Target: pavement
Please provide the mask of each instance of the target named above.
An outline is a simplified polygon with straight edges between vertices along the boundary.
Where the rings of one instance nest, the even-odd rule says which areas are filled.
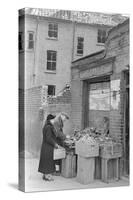
[[[114,181],[109,183],[105,183],[100,180],[94,180],[93,182],[86,185],[80,184],[82,183],[77,182],[77,178],[65,178],[61,176],[54,176],[54,181],[50,181],[50,182],[42,180],[42,174],[38,172],[38,168],[39,160],[37,159],[26,158],[25,161],[25,188],[26,192],[48,191],[62,190],[81,189],[98,188],[109,187],[113,187],[128,186],[129,184],[129,179],[124,177],[123,177],[118,181]],[[22,162],[22,157],[20,162]]]

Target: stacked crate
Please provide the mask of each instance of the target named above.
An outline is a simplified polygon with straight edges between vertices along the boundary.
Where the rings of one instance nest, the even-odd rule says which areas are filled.
[[[91,183],[94,179],[95,165],[95,156],[96,158],[99,154],[99,145],[97,143],[91,144],[89,142],[80,140],[76,142],[75,151],[76,149],[76,154],[78,155],[77,172],[77,181],[81,183],[82,184],[87,184]]]
[[[101,145],[100,148],[101,165],[101,177],[102,181],[103,181],[107,183],[111,180],[113,179],[114,180],[119,180],[120,178],[120,159],[122,155],[122,145],[118,143],[114,143],[110,144],[104,143],[106,144]]]
[[[70,152],[67,152],[66,156],[63,160],[62,158],[61,169],[61,175],[66,178],[72,178],[76,176],[76,171],[77,161],[76,156],[73,151],[68,151]]]

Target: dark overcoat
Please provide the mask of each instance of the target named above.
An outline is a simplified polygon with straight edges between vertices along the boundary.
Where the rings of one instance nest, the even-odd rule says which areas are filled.
[[[43,132],[43,137],[42,146],[41,148],[40,159],[38,171],[44,174],[50,174],[54,172],[55,170],[55,163],[53,159],[53,155],[55,144],[57,143],[56,138],[54,126],[49,122],[48,122],[44,125]]]

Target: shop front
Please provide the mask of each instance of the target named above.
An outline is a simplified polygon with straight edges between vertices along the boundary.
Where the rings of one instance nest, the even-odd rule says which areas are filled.
[[[72,79],[71,83],[72,87],[72,117],[73,129],[77,128],[83,130],[87,128],[92,128],[101,134],[105,134],[111,137],[113,141],[122,145],[122,155],[120,159],[119,173],[125,176],[129,176],[129,119],[129,64],[129,22],[128,20],[123,23],[111,30],[110,30],[106,44],[105,50],[97,52],[72,62]],[[113,168],[113,165],[110,167]]]
[[[129,86],[128,82],[129,71],[122,71],[118,74],[116,74],[114,69],[116,57],[112,57],[108,59],[101,60],[96,64],[94,61],[93,65],[91,62],[91,68],[89,68],[89,60],[87,65],[85,60],[85,66],[87,67],[78,66],[78,70],[72,69],[73,78],[72,82],[74,87],[72,87],[73,96],[72,97],[72,107],[74,129],[77,127],[81,129],[91,128],[95,129],[101,133],[108,135],[112,137],[114,141],[122,144],[123,151],[123,155],[120,161],[120,172],[118,172],[127,176],[129,173]],[[74,90],[76,90],[76,86],[78,86],[76,94],[80,98],[75,98]],[[114,164],[110,162],[110,172],[114,173],[116,172],[111,172]],[[77,62],[76,67],[77,69]]]

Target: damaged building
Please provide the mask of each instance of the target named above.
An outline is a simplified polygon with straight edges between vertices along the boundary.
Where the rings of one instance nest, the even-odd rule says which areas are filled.
[[[106,117],[109,121],[109,134],[118,142],[122,142],[123,151],[123,155],[121,161],[121,173],[128,177],[129,173],[129,65],[129,19],[113,28],[109,31],[107,40],[105,45],[105,49],[81,58],[72,62],[72,78],[71,82],[72,98],[72,118],[73,128],[83,129],[87,127],[92,127],[101,128],[103,119]]]

